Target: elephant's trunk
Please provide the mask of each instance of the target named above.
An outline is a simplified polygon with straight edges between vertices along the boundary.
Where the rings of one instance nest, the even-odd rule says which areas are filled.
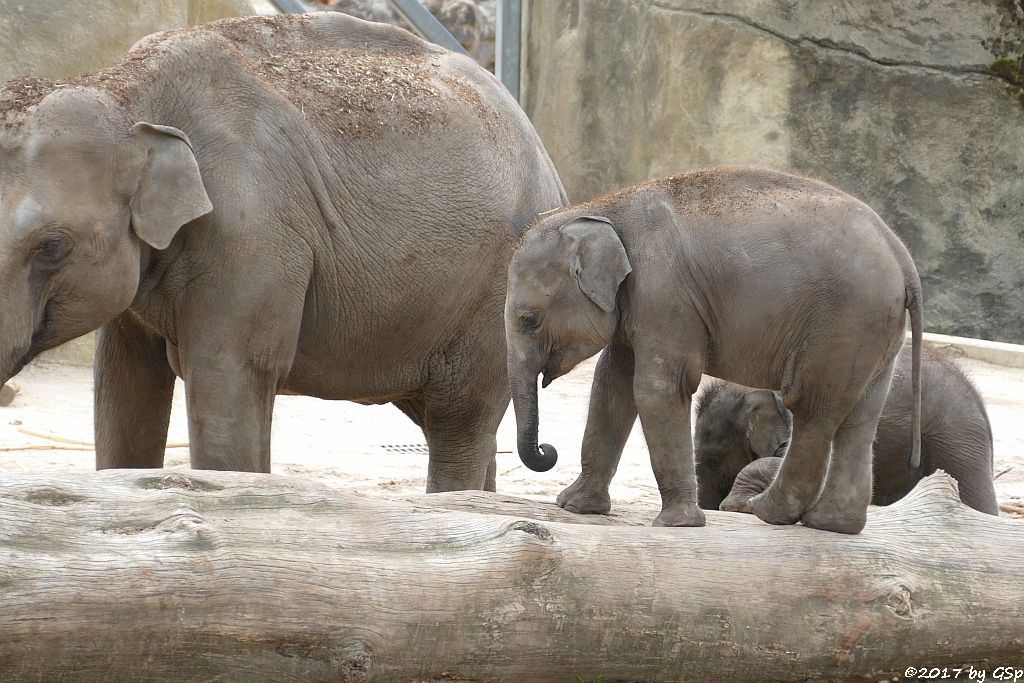
[[[557,450],[549,444],[538,444],[538,431],[539,419],[538,415],[537,374],[518,370],[510,373],[510,388],[517,422],[518,452],[523,464],[531,470],[541,472],[549,470],[554,466],[557,460]]]
[[[26,306],[24,302],[28,297],[22,292],[23,299],[12,296],[11,287],[0,300],[0,320],[2,324],[0,331],[0,384],[6,382],[20,371],[38,352],[33,347],[36,340],[36,332],[42,313]]]

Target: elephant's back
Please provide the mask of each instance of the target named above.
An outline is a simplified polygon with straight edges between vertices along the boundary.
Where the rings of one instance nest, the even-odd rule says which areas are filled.
[[[517,237],[537,213],[568,203],[563,187],[537,133],[520,107],[494,76],[466,56],[445,50],[394,26],[365,21],[335,11],[307,15],[288,15],[221,20],[203,28],[233,42],[246,69],[267,85],[267,89],[288,101],[319,140],[310,148],[322,147],[330,161],[319,160],[321,165],[334,163],[342,173],[363,173],[377,180],[372,192],[379,194],[389,179],[399,186],[420,185],[432,176],[448,178],[419,200],[458,200],[457,182],[467,192],[465,209],[481,218],[481,202],[490,203],[493,211],[508,213],[506,224]],[[471,189],[463,179],[467,173],[473,173]]]
[[[669,195],[681,211],[692,216],[723,217],[734,215],[738,217],[775,210],[788,202],[842,202],[855,199],[846,193],[820,180],[767,167],[723,165],[696,169],[652,181],[653,186]]]
[[[662,188],[677,202],[682,231],[693,248],[706,250],[708,259],[725,256],[721,273],[750,288],[762,288],[767,277],[788,278],[792,284],[809,283],[826,299],[839,299],[855,307],[858,297],[863,305],[898,298],[901,310],[906,288],[906,251],[882,219],[858,198],[816,179],[759,167],[722,167],[689,173],[667,179]]]

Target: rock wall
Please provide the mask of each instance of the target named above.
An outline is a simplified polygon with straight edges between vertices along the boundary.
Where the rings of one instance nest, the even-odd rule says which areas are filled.
[[[758,163],[795,169],[824,179],[864,199],[901,235],[915,257],[925,289],[927,330],[935,332],[1024,343],[1024,93],[1020,67],[1024,42],[1024,11],[1019,0],[904,0],[824,3],[817,0],[524,0],[523,103],[546,145],[573,200],[582,200],[645,178],[717,162]]]
[[[124,54],[140,38],[154,32],[201,23],[227,17],[254,14],[253,5],[246,0],[0,0],[0,82],[22,75],[35,75],[57,78],[67,77],[100,69]]]

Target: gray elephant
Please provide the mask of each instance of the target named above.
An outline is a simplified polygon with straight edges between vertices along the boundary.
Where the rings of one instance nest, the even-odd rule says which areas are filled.
[[[706,523],[698,504],[690,428],[690,400],[704,373],[754,387],[778,388],[795,421],[788,456],[770,488],[751,502],[755,515],[774,524],[802,522],[816,528],[855,534],[863,528],[871,495],[871,443],[910,312],[914,341],[915,400],[919,395],[918,375],[921,333],[921,287],[908,250],[873,211],[856,199],[818,181],[765,169],[726,166],[655,180],[543,217],[527,232],[510,265],[505,320],[509,349],[508,372],[517,422],[519,456],[528,467],[541,471],[552,467],[558,455],[549,444],[538,445],[537,375],[543,373],[544,387],[604,347],[596,369],[582,451],[582,474],[557,500],[567,511],[604,514],[610,508],[608,487],[638,412],[663,503],[655,525],[696,526]],[[913,417],[914,455],[918,454],[919,412]]]
[[[907,456],[912,447],[910,422],[913,404],[911,356],[905,346],[898,358],[889,394],[883,407],[873,445],[873,505],[888,505],[905,496],[922,478],[941,468],[958,481],[961,500],[968,506],[991,515],[999,514],[992,476],[993,444],[988,415],[979,393],[962,371],[942,352],[926,348],[922,357],[921,462],[917,469],[907,468]],[[789,441],[791,418],[775,392],[714,380],[705,382],[695,398],[697,419],[693,433],[700,508],[746,511],[748,500],[768,487],[782,459]]]
[[[333,13],[230,20],[147,37],[111,68],[64,83],[19,78],[0,89],[0,273],[5,284],[0,300],[0,380],[9,378],[40,352],[101,326],[94,360],[97,467],[162,467],[175,375],[185,380],[192,465],[197,468],[269,472],[272,410],[277,393],[292,393],[369,403],[393,402],[424,430],[429,448],[428,491],[494,487],[495,432],[508,403],[502,311],[508,261],[523,230],[540,212],[564,205],[565,194],[541,142],[523,112],[496,79],[466,57],[446,52],[401,30]]]

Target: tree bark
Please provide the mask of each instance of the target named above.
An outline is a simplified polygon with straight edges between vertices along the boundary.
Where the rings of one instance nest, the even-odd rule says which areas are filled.
[[[362,497],[282,476],[202,471],[112,470],[85,474],[7,474],[0,488],[0,680],[438,681],[442,680],[593,681],[874,679],[900,675],[909,667],[1024,665],[1024,522],[980,514],[958,503],[954,482],[941,472],[927,478],[905,499],[887,508],[872,508],[866,530],[857,536],[766,525],[748,515],[709,512],[707,527],[682,529],[630,527],[636,519],[572,515],[552,505],[481,492],[416,496],[399,502]]]

